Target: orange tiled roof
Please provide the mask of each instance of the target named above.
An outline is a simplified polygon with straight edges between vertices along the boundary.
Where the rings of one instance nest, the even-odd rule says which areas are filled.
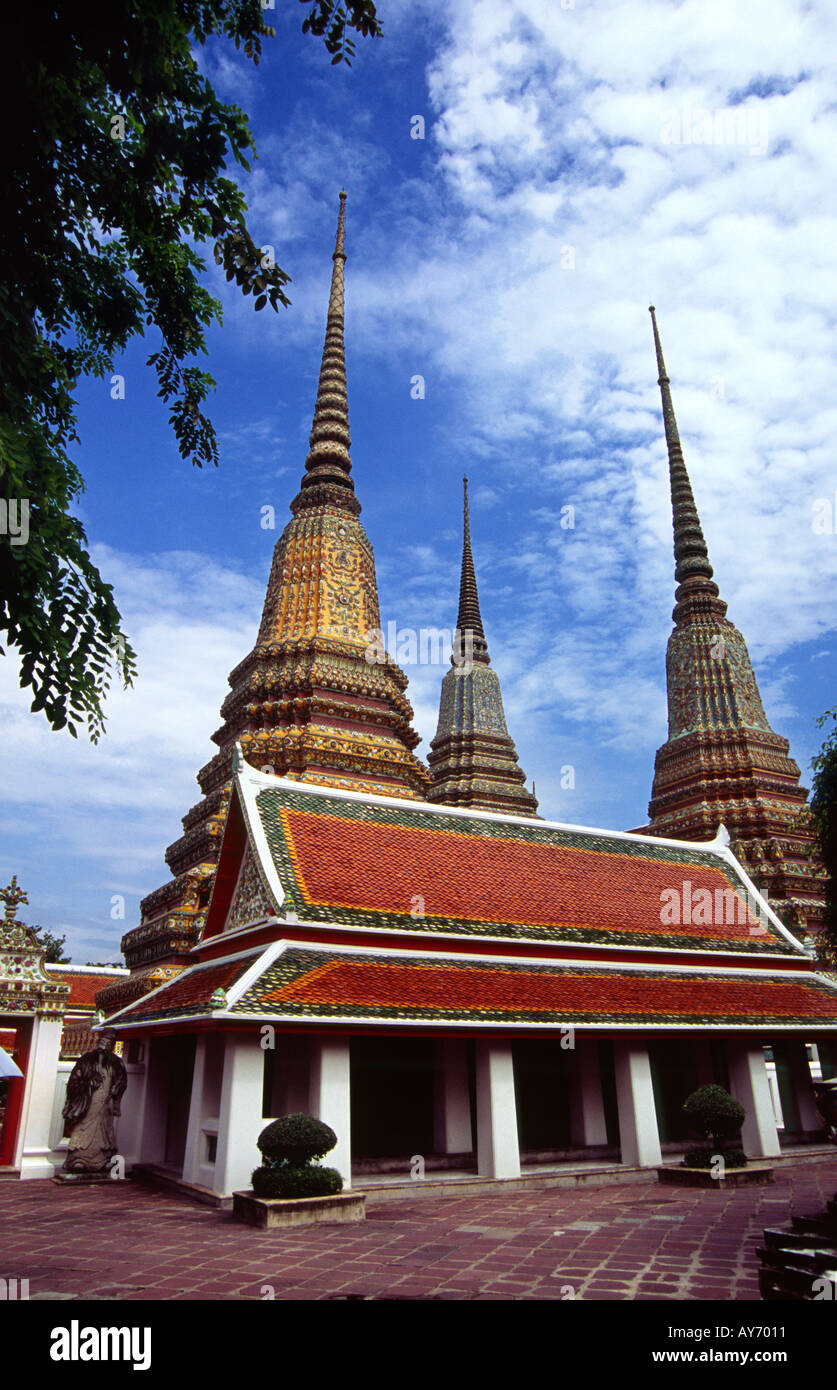
[[[772,924],[757,921],[747,903],[746,886],[727,860],[699,845],[681,847],[597,832],[446,815],[429,807],[406,803],[397,807],[312,795],[291,785],[259,790],[255,801],[287,902],[305,920],[418,931],[636,946],[640,945],[794,955],[799,953]],[[672,921],[669,907],[672,891],[682,900],[681,921]]]
[[[69,969],[64,969],[59,965],[47,965],[47,971],[50,976],[61,982],[70,986],[70,993],[66,1006],[69,1011],[76,1009],[86,1009],[95,1010],[95,994],[122,977],[112,972],[95,973],[91,972],[76,972]]]
[[[303,1020],[330,1018],[483,1023],[666,1024],[703,1027],[708,1024],[797,1026],[815,1024],[837,1029],[837,989],[813,975],[683,971],[466,961],[411,955],[377,955],[287,947],[229,1007],[232,1014]],[[231,986],[254,959],[192,970],[158,993],[136,1003],[119,1021],[160,1020],[205,1012],[211,989]]]
[[[163,1011],[169,1015],[205,1012],[213,993],[218,989],[226,990],[252,965],[260,953],[256,950],[245,957],[210,965],[199,965],[185,971],[168,985],[141,998],[134,1004],[118,1015],[117,1021],[131,1020],[147,1015],[156,1015]]]

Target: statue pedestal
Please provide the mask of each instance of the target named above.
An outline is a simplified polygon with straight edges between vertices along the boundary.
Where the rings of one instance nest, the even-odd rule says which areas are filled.
[[[250,1225],[266,1229],[324,1223],[335,1224],[351,1223],[365,1220],[366,1193],[347,1191],[326,1196],[285,1199],[256,1197],[251,1189],[233,1192],[233,1214],[235,1218]]]
[[[52,1180],[58,1183],[71,1183],[82,1184],[114,1182],[118,1180],[111,1178],[109,1171],[101,1172],[68,1172],[60,1171],[54,1175]]]

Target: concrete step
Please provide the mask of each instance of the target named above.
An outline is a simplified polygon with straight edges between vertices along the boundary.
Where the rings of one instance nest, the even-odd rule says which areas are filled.
[[[201,1204],[225,1210],[231,1210],[233,1203],[232,1195],[223,1197],[208,1188],[186,1182],[173,1171],[165,1166],[148,1163],[134,1165],[130,1170],[128,1175],[132,1180],[169,1191],[173,1191]]]
[[[816,1217],[806,1218],[793,1216],[791,1223],[792,1231],[804,1234],[811,1234],[819,1238],[830,1240],[837,1238],[837,1220]]]
[[[782,1248],[798,1250],[815,1250],[819,1248],[831,1248],[833,1242],[823,1239],[822,1235],[777,1229],[765,1229],[764,1234],[766,1245],[776,1248]]]
[[[471,1174],[447,1174],[444,1179],[427,1178],[397,1182],[380,1179],[359,1179],[352,1187],[367,1194],[367,1207],[386,1202],[481,1195],[496,1195],[581,1187],[640,1183],[657,1183],[657,1170],[645,1168],[625,1168],[619,1164],[605,1167],[591,1167],[560,1172],[525,1174],[515,1179],[490,1179]]]

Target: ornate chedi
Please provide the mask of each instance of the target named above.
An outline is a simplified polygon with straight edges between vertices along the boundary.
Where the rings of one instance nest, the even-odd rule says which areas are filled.
[[[247,763],[275,774],[328,786],[414,799],[424,799],[428,774],[412,751],[420,739],[411,726],[412,709],[405,695],[407,678],[374,638],[381,628],[373,551],[360,520],[351,471],[344,335],[345,193],[341,195],[324,349],[304,478],[291,506],[292,518],[276,544],[257,643],[229,677],[230,690],[221,709],[222,725],[212,736],[220,751],[197,775],[203,798],[183,819],[184,834],[165,853],[173,879],[142,901],[142,924],[123,938],[122,947],[132,976],[97,994],[97,1003],[108,1015],[179,972],[201,931],[210,895],[231,786],[234,746],[239,741]]]
[[[641,833],[687,840],[711,839],[722,823],[731,835],[731,848],[760,888],[766,892],[792,931],[815,930],[823,918],[823,869],[811,855],[813,836],[807,821],[806,790],[799,785],[800,768],[789,756],[789,742],[775,733],[768,723],[744,637],[726,617],[727,605],[719,596],[683,456],[653,305],[651,309],[670,471],[677,587],[673,629],[667,647],[668,739],[656,755],[649,824]]]
[[[508,736],[498,676],[492,669],[482,623],[471,548],[467,477],[464,481],[464,533],[458,621],[452,665],[443,680],[438,725],[428,758],[431,781],[427,801],[516,815],[537,816],[537,804],[534,794],[526,789],[524,772],[519,768],[514,741]]]

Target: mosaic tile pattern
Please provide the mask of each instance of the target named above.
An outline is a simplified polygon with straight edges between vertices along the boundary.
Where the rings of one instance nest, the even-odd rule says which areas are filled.
[[[258,1013],[294,1018],[326,1017],[375,1018],[393,1022],[414,1019],[484,1022],[674,1024],[693,1026],[743,1023],[822,1024],[837,1027],[837,990],[818,983],[776,976],[683,974],[630,970],[619,971],[543,965],[421,961],[405,957],[374,958],[362,954],[326,956],[321,952],[292,949],[271,965],[233,1008],[233,1013]]]
[[[258,792],[257,804],[283,888],[300,919],[424,932],[598,943],[798,954],[777,931],[747,916],[738,880],[715,856],[585,833],[463,818],[452,822],[419,807],[385,807],[318,798],[290,786]],[[727,914],[713,926],[696,920],[675,925],[662,921],[663,893],[675,889],[685,897],[685,883],[692,901],[702,888],[710,893],[714,915],[717,893],[737,895],[726,899]],[[734,900],[735,922],[725,920]]]

